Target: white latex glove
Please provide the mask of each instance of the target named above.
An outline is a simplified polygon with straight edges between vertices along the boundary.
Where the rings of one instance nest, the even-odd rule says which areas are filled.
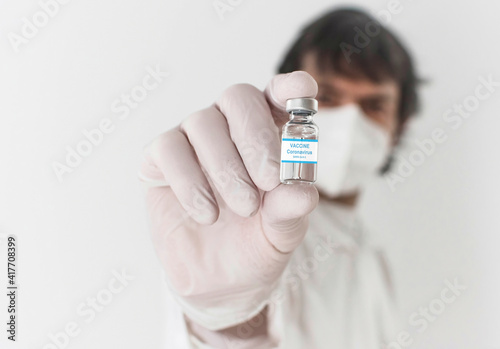
[[[165,185],[148,188],[147,203],[151,214],[153,243],[167,276],[169,286],[188,318],[209,330],[219,330],[244,322],[257,314],[264,308],[273,288],[283,271],[293,251],[302,241],[308,226],[307,216],[318,204],[318,193],[313,185],[282,185],[279,179],[280,155],[280,129],[289,118],[285,108],[286,98],[316,97],[317,84],[310,75],[302,70],[288,74],[278,75],[273,78],[264,92],[249,84],[240,84],[229,87],[215,104],[191,115],[177,127],[162,134],[147,148],[140,175],[142,180]]]

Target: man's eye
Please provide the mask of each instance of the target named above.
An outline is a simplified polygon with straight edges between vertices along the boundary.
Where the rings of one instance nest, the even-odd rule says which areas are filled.
[[[367,103],[361,107],[367,112],[380,112],[384,110],[384,107],[382,103],[372,102],[374,103]]]
[[[327,96],[321,95],[319,95],[315,98],[319,101],[317,102],[322,102],[327,103],[331,101],[331,100],[332,99]]]
[[[340,105],[340,99],[337,97],[330,95],[317,95],[316,99],[317,99],[320,106],[325,107],[335,107]]]

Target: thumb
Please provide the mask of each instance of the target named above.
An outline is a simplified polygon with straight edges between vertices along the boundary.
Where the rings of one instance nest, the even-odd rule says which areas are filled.
[[[274,189],[264,194],[261,209],[262,227],[265,235],[269,242],[279,251],[285,253],[291,252],[300,244],[304,237],[308,227],[308,214],[314,210],[318,204],[319,196],[315,186],[308,184],[281,184]]]
[[[286,111],[286,100],[292,98],[298,98],[307,97],[314,98],[318,91],[318,87],[317,83],[311,75],[304,71],[295,71],[290,73],[276,75],[268,84],[264,92],[267,102],[270,107],[276,125],[281,126],[289,120],[289,115]]]

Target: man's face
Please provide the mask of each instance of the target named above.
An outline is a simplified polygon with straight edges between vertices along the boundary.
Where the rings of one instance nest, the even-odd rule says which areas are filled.
[[[311,75],[318,82],[318,92],[317,99],[319,104],[319,108],[325,108],[341,106],[349,104],[356,104],[363,110],[365,115],[378,124],[390,133],[394,140],[398,124],[399,89],[397,83],[391,80],[376,84],[367,79],[359,79],[355,80],[341,76],[330,70],[326,71],[320,70],[317,66],[315,54],[309,54],[304,57],[302,64],[302,69]]]

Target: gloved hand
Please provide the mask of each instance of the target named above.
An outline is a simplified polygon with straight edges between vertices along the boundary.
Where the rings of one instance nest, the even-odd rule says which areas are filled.
[[[280,156],[280,129],[289,118],[285,108],[286,98],[316,97],[317,84],[310,75],[302,71],[274,76],[264,92],[248,84],[240,84],[229,87],[213,105],[191,115],[178,126],[160,135],[145,151],[145,158],[140,174],[142,180],[153,183],[158,181],[164,185],[149,188],[146,199],[152,222],[152,236],[154,247],[166,272],[168,284],[184,312],[192,321],[211,330],[218,330],[232,326],[252,318],[265,307],[273,287],[283,271],[294,249],[301,243],[308,226],[308,215],[318,204],[318,193],[313,185],[282,185],[279,178]]]

